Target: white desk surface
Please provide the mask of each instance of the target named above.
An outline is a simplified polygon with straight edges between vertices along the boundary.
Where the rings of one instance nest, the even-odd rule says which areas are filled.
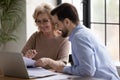
[[[7,77],[2,75],[0,76],[0,80],[105,80],[103,79],[95,78],[85,77],[87,78],[82,78],[78,76],[69,75],[63,74],[59,73],[61,74],[58,74],[56,75],[43,78],[29,79],[24,79],[11,77]]]

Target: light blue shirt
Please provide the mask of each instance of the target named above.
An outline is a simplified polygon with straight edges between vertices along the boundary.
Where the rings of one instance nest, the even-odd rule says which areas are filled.
[[[113,65],[108,56],[108,53],[106,47],[102,44],[101,43],[98,38],[97,39],[94,35],[89,29],[82,25],[78,25],[73,31],[70,36],[69,39],[71,41],[72,55],[73,63],[75,63],[71,66],[68,66],[64,67],[63,72],[66,73],[76,75],[82,76],[82,77],[86,76],[93,77],[102,78],[106,80],[120,80],[120,79],[117,72],[116,67]]]

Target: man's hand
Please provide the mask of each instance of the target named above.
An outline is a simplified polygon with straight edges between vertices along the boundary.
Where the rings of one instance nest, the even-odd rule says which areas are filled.
[[[30,58],[34,58],[37,53],[37,52],[38,51],[34,50],[31,49],[27,51],[24,56]]]

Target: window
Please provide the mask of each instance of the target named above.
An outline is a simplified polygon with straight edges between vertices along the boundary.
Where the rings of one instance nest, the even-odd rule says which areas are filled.
[[[119,49],[120,41],[119,43],[120,39],[119,37],[120,33],[119,31],[120,29],[120,12],[119,14],[120,7],[119,2],[120,4],[119,0],[91,0],[90,8],[91,12],[91,20],[90,25],[92,30],[100,37],[102,42],[106,45],[107,48],[110,53],[111,58],[116,62],[119,62],[120,60],[120,47]]]

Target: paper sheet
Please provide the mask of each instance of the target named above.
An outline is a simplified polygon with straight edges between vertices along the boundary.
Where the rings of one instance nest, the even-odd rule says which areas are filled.
[[[35,65],[34,66],[35,60],[29,59],[31,58],[23,57],[24,62],[27,67],[34,67]]]
[[[41,67],[37,67],[35,68],[27,68],[27,69],[29,76],[33,77],[37,77],[41,78],[53,76],[57,74],[58,74],[58,73],[45,69]]]

